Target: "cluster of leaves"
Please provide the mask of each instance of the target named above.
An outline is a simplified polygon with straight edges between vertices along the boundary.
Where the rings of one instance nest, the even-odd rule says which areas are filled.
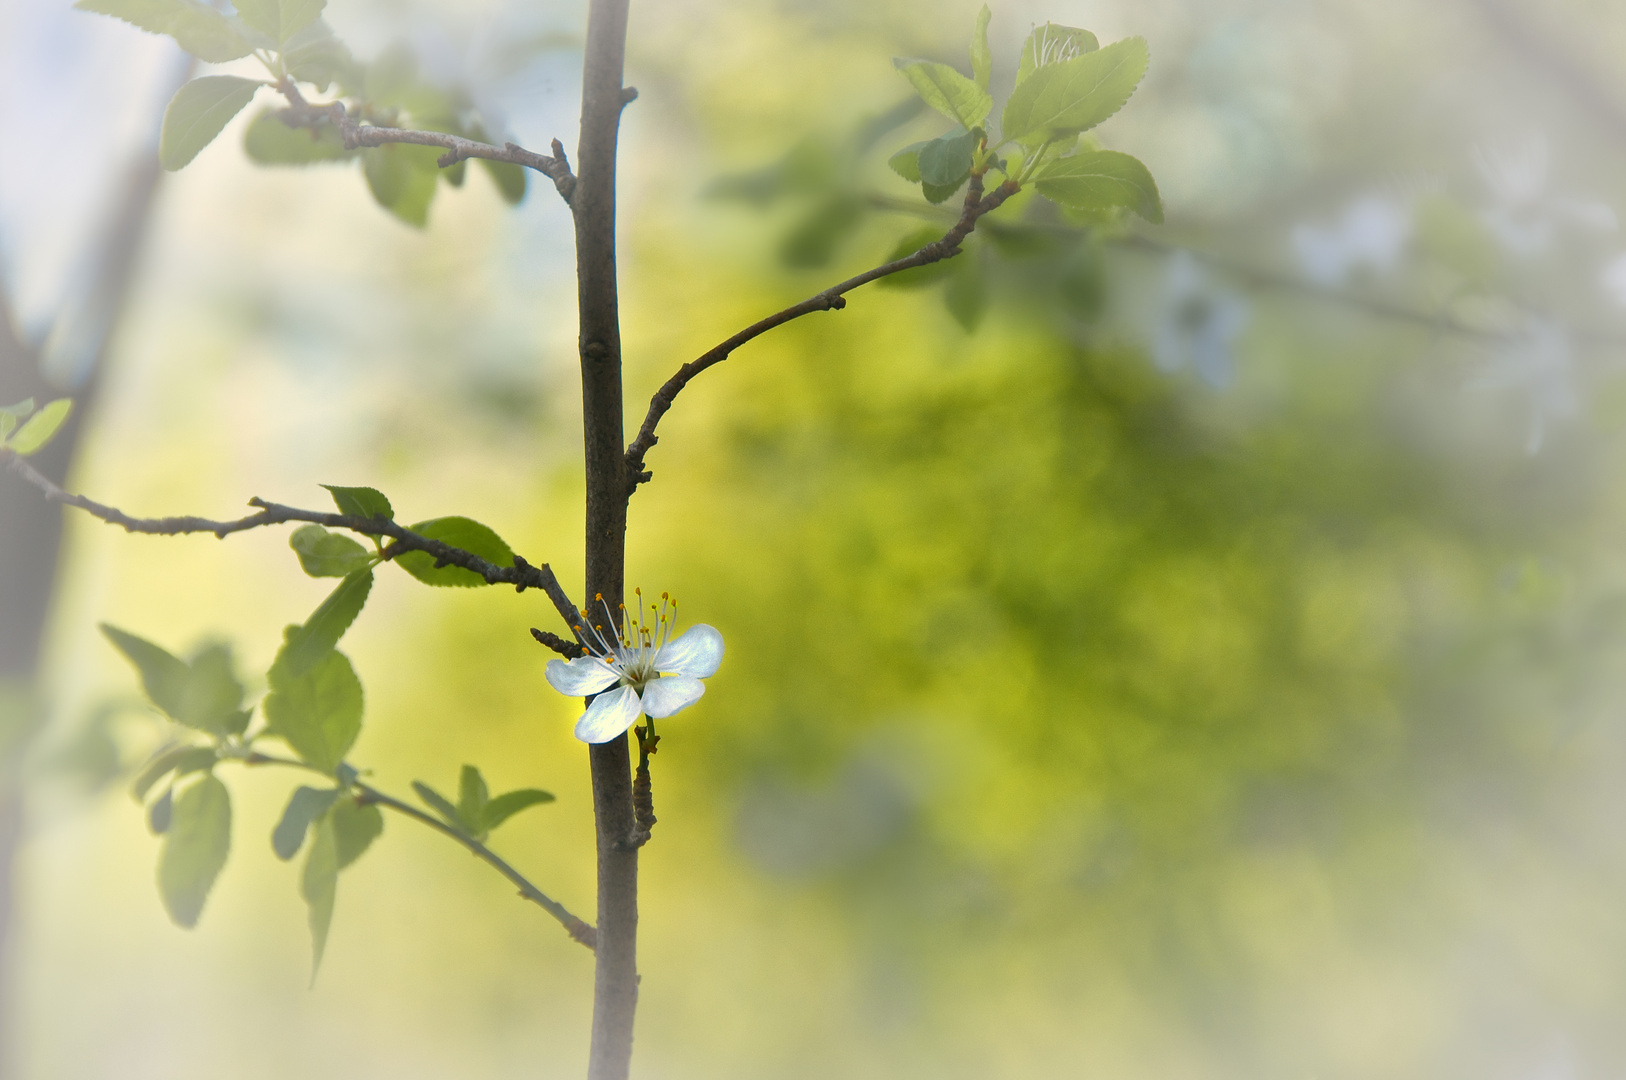
[[[35,401],[31,397],[13,405],[0,407],[0,449],[8,450],[22,457],[30,456],[42,450],[59,431],[71,412],[72,404],[71,399],[57,399],[36,410]]]
[[[923,215],[933,220],[899,234],[885,258],[895,261],[942,237],[958,213],[948,201],[974,176],[996,172],[1023,190],[999,214],[981,218],[959,257],[890,275],[877,283],[885,288],[913,289],[938,286],[951,316],[969,333],[980,325],[999,281],[1012,295],[1085,323],[1099,316],[1103,300],[1101,240],[1128,229],[1132,215],[1161,223],[1162,209],[1155,182],[1143,164],[1128,155],[1103,149],[1089,130],[1116,112],[1133,93],[1147,66],[1145,41],[1134,37],[1102,48],[1089,31],[1047,23],[1030,33],[1019,55],[1014,87],[1001,115],[1002,142],[990,135],[992,55],[987,42],[988,9],[979,13],[971,49],[971,78],[949,65],[915,58],[894,61],[918,96],[876,118],[864,121],[847,140],[806,140],[766,168],[720,178],[709,188],[712,196],[764,206],[781,200],[804,204],[778,243],[780,259],[789,266],[809,269],[825,266],[878,210]],[[888,134],[912,120],[928,105],[956,125],[937,137],[907,145],[889,158],[890,170],[919,188],[928,205],[912,204],[858,185],[862,159]]]
[[[382,813],[354,767],[344,760],[363,726],[363,688],[350,661],[336,646],[366,604],[377,564],[390,560],[423,583],[444,588],[485,585],[481,577],[461,567],[441,566],[421,551],[391,556],[375,537],[372,548],[313,524],[294,531],[289,542],[306,574],[342,580],[303,624],[289,626],[266,680],[270,692],[257,704],[265,723],[253,728],[254,705],[245,707],[246,688],[236,676],[230,646],[210,643],[185,660],[134,634],[104,624],[103,633],[136,668],[149,701],[190,733],[160,749],[139,772],[131,790],[146,807],[151,830],[165,838],[158,869],[159,890],[171,918],[182,927],[194,927],[230,850],[231,804],[228,788],[213,773],[222,760],[255,763],[276,760],[258,750],[261,739],[282,740],[305,768],[331,779],[332,787],[297,787],[273,833],[272,851],[290,861],[312,836],[299,887],[308,908],[315,965],[319,965],[331,923],[338,873],[359,858],[383,829]],[[481,841],[517,811],[554,799],[553,795],[531,788],[491,798],[477,768],[464,766],[462,798],[456,808],[419,783],[418,790],[459,834]],[[413,524],[412,531],[460,547],[498,565],[513,565],[513,553],[494,531],[466,517],[446,517]],[[393,520],[394,510],[386,496],[372,488],[327,486],[341,514]]]
[[[414,55],[403,43],[392,46],[371,63],[358,62],[321,17],[327,0],[240,0],[232,16],[196,0],[78,0],[77,9],[116,17],[149,32],[167,35],[197,58],[216,65],[253,56],[266,68],[270,81],[211,74],[190,81],[178,91],[165,112],[159,155],[165,169],[177,170],[191,162],[264,87],[282,90],[300,85],[345,103],[350,116],[382,127],[407,123],[414,128],[489,142],[488,125],[465,91],[434,85],[421,77]],[[408,224],[423,226],[439,182],[461,187],[466,175],[465,161],[441,170],[436,148],[397,144],[349,150],[334,123],[311,114],[266,108],[253,119],[245,135],[246,152],[257,164],[294,166],[360,160],[369,189],[379,204]],[[526,176],[521,166],[481,159],[504,199],[515,204],[525,196]]]

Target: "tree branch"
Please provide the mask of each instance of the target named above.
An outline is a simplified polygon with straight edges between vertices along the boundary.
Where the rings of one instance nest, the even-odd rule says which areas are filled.
[[[932,264],[959,254],[962,241],[974,230],[977,220],[995,209],[1020,189],[1013,181],[1006,181],[984,199],[981,176],[973,176],[960,219],[942,237],[908,256],[859,274],[763,319],[737,333],[699,357],[683,365],[654,395],[638,434],[626,450],[629,491],[650,479],[652,474],[644,469],[644,456],[659,441],[654,429],[686,385],[700,373],[728,358],[737,348],[773,329],[809,313],[842,309],[846,306],[845,294],[869,282],[909,269]]]
[[[521,896],[537,904],[562,925],[572,939],[592,950],[596,944],[596,929],[544,893],[483,843],[472,836],[405,802],[358,781],[350,785],[358,792],[360,803],[381,805],[424,824],[456,841],[476,856],[490,865],[517,887]],[[240,759],[248,766],[274,764],[306,769],[327,775],[303,762],[252,751]]]
[[[388,560],[408,551],[421,551],[435,558],[437,566],[454,565],[478,574],[489,584],[511,584],[520,592],[531,587],[545,592],[572,631],[581,625],[581,610],[568,597],[547,563],[535,567],[516,553],[512,567],[499,566],[465,550],[413,532],[390,520],[299,509],[252,498],[249,503],[261,512],[227,522],[192,516],[160,518],[132,518],[119,510],[64,491],[12,451],[0,447],[0,463],[40,490],[48,501],[79,508],[105,522],[132,532],[154,535],[179,535],[207,532],[218,538],[259,527],[298,521],[347,530],[369,536],[387,536],[393,541],[380,553]]]
[[[284,79],[276,87],[289,101],[289,107],[276,113],[282,122],[291,127],[317,128],[324,123],[333,123],[348,150],[375,147],[391,143],[403,143],[436,147],[446,151],[437,161],[443,169],[469,158],[479,158],[530,168],[549,176],[567,206],[572,204],[576,180],[570,169],[562,144],[556,139],[552,141],[553,157],[530,151],[508,141],[502,147],[446,133],[377,126],[358,122],[339,101],[318,105],[307,102],[292,80]]]

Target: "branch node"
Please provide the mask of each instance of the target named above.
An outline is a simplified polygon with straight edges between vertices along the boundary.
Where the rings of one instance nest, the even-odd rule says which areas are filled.
[[[638,98],[639,92],[636,87],[624,87],[621,93],[621,106],[624,107]]]

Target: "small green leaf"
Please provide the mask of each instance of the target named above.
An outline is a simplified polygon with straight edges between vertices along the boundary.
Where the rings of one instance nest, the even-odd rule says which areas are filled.
[[[1145,73],[1149,56],[1144,38],[1133,37],[1057,64],[1041,66],[1012,92],[1002,115],[1002,135],[1029,146],[1092,128],[1118,111],[1126,103]]]
[[[324,488],[329,491],[340,513],[345,515],[366,518],[381,518],[393,520],[394,516],[393,509],[387,497],[372,487],[346,487],[323,484]]]
[[[224,784],[212,775],[206,775],[182,794],[174,803],[172,818],[159,860],[158,879],[161,896],[172,920],[182,927],[191,928],[196,924],[207,896],[226,861],[230,844],[231,813],[230,796]]]
[[[469,831],[478,834],[482,832],[481,824],[486,805],[489,800],[489,789],[478,768],[472,765],[463,765],[460,776],[459,802],[456,808],[458,818]]]
[[[157,836],[169,832],[173,816],[173,788],[169,788],[156,800],[152,804],[148,810],[148,820],[150,831]]]
[[[1090,31],[1048,23],[1034,29],[1025,42],[1020,53],[1016,84],[1021,85],[1039,67],[1063,62],[1099,48],[1098,38]]]
[[[275,667],[284,669],[288,676],[301,677],[330,653],[365,605],[373,583],[373,575],[369,567],[348,574],[304,624],[285,634],[285,643],[275,662]]]
[[[954,196],[963,185],[968,177],[961,177],[959,181],[944,185],[936,185],[923,182],[922,187],[924,197],[933,205],[941,204]]]
[[[319,789],[301,785],[293,792],[281,818],[272,833],[272,847],[276,856],[284,861],[291,860],[303,844],[310,825],[328,811],[343,792],[339,789]]]
[[[11,450],[21,456],[30,456],[44,447],[56,434],[72,410],[72,400],[63,398],[50,402],[23,422],[7,444]]]
[[[552,793],[538,789],[518,789],[493,798],[486,804],[480,824],[480,832],[487,833],[494,830],[515,814],[531,806],[547,803],[555,801],[555,797]]]
[[[363,170],[375,201],[406,223],[420,228],[426,226],[429,207],[435,194],[438,178],[438,153],[431,147],[391,144],[363,150]]]
[[[350,662],[344,654],[333,650],[302,675],[292,676],[282,664],[273,665],[268,678],[271,690],[263,705],[271,733],[283,739],[301,759],[328,774],[333,774],[360,732],[363,710],[363,690]]]
[[[4,441],[17,426],[19,422],[28,416],[34,410],[34,398],[30,398],[11,406],[0,407],[0,444]]]
[[[1083,151],[1071,157],[1056,160],[1042,167],[1034,183],[1041,194],[1073,210],[1099,211],[1122,207],[1133,211],[1150,222],[1161,223],[1164,215],[1154,179],[1143,163],[1129,155],[1111,151]]]
[[[955,272],[950,278],[944,297],[945,304],[953,317],[967,333],[974,333],[980,324],[987,308],[987,282],[981,261],[974,256],[966,255],[955,260]]]
[[[144,690],[151,701],[169,716],[178,719],[185,711],[186,686],[190,679],[190,670],[184,662],[157,645],[107,624],[101,624],[101,631],[137,668],[142,678]]]
[[[971,47],[971,58],[974,82],[984,90],[988,89],[991,74],[992,58],[988,40],[988,28],[991,17],[990,10],[986,4],[978,12]]]
[[[479,159],[481,164],[496,185],[504,201],[511,205],[516,205],[524,199],[527,186],[527,177],[525,168],[510,163],[493,161],[488,159]]]
[[[248,104],[263,83],[233,76],[205,76],[182,85],[166,109],[160,140],[160,162],[165,170],[174,171],[185,166],[222,131],[226,124]]]
[[[913,288],[920,287],[939,281],[953,271],[949,259],[936,262],[898,272],[878,280],[878,284],[894,288]],[[921,248],[942,238],[943,230],[933,226],[922,226],[903,237],[884,262],[892,262],[913,254]]]
[[[899,175],[905,179],[917,183],[921,182],[918,160],[919,153],[931,140],[925,140],[908,145],[888,159],[888,165]]]
[[[245,134],[244,147],[250,159],[261,165],[302,166],[317,163],[349,160],[355,152],[346,150],[336,129],[330,124],[323,124],[315,128],[291,127],[281,121],[278,110],[268,109],[259,113],[250,124]]]
[[[981,137],[979,132],[974,131],[941,137],[927,143],[919,150],[918,169],[923,184],[956,189],[968,179],[972,161],[972,155]]]
[[[246,716],[241,707],[245,689],[235,676],[231,647],[225,644],[215,644],[202,649],[190,661],[177,719],[184,724],[216,734],[240,734],[246,724]]]
[[[469,552],[497,566],[513,566],[513,551],[492,529],[465,517],[451,516],[421,522],[410,527],[413,532]],[[433,586],[467,587],[482,586],[487,583],[480,575],[464,568],[450,565],[436,568],[434,557],[425,552],[411,551],[398,556],[394,561],[418,580]]]
[[[468,828],[462,821],[455,806],[448,800],[426,784],[415,780],[411,786],[424,803],[436,811],[448,824],[461,831],[468,831]]]
[[[324,818],[317,826],[301,878],[301,894],[309,907],[308,922],[312,938],[313,955],[312,978],[313,985],[324,954],[336,897],[338,862],[334,829],[330,820]]]
[[[372,804],[363,805],[352,799],[345,799],[337,803],[328,816],[334,828],[338,869],[342,870],[357,860],[383,831],[384,823],[380,807]]]
[[[283,52],[283,58],[292,77],[298,81],[313,84],[324,93],[335,82],[348,86],[359,86],[365,75],[347,47],[333,35],[323,22],[318,21],[289,41]]]
[[[89,12],[111,15],[149,32],[172,36],[185,51],[209,63],[223,63],[246,56],[252,51],[253,46],[225,15],[198,0],[80,0],[73,7]]]
[[[314,22],[320,16],[327,0],[236,0],[235,6],[241,18],[249,25],[267,36],[280,46],[300,30]]]
[[[895,58],[894,64],[912,84],[922,99],[930,106],[968,130],[980,126],[992,108],[992,100],[987,90],[948,65],[919,59]]]
[[[320,525],[310,524],[295,531],[290,538],[290,547],[296,552],[303,570],[312,577],[344,577],[359,570],[367,569],[372,557],[364,546],[347,536],[330,532]]]

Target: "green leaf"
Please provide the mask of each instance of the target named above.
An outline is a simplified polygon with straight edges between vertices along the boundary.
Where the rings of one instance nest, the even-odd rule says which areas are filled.
[[[919,59],[895,58],[894,64],[912,84],[922,99],[930,106],[968,130],[978,126],[987,118],[992,106],[992,100],[987,90],[948,65]]]
[[[861,226],[865,212],[865,203],[851,192],[839,191],[818,202],[780,239],[777,255],[786,266],[811,269],[827,264],[843,242]]]
[[[246,56],[252,51],[253,45],[233,25],[232,20],[208,5],[197,0],[80,0],[73,7],[89,12],[111,15],[149,32],[172,36],[185,51],[209,63],[223,63]]]
[[[224,644],[215,644],[202,649],[191,660],[176,719],[190,726],[216,734],[240,734],[246,726],[248,715],[241,707],[245,690],[235,675],[231,647]]]
[[[365,605],[373,583],[373,575],[369,567],[348,574],[303,625],[285,632],[285,643],[277,656],[273,670],[280,667],[288,676],[299,677],[309,671],[330,653]]]
[[[1041,66],[1013,91],[1002,115],[1002,135],[1029,146],[1092,128],[1119,110],[1132,94],[1146,71],[1149,56],[1144,38],[1133,37],[1054,65]]]
[[[1021,85],[1039,67],[1064,62],[1082,54],[1095,51],[1099,48],[1098,38],[1090,31],[1048,23],[1033,30],[1025,42],[1020,53],[1016,84]]]
[[[71,412],[72,400],[64,398],[50,402],[28,418],[8,441],[7,446],[20,456],[29,456],[43,448],[55,435]]]
[[[327,0],[236,0],[235,5],[239,15],[247,24],[265,34],[280,46],[300,30],[314,22],[320,16]]]
[[[974,82],[984,90],[988,89],[991,74],[992,58],[988,40],[988,28],[991,17],[990,8],[985,4],[978,13],[970,50]]]
[[[480,832],[487,833],[494,830],[515,814],[531,806],[547,803],[555,801],[555,797],[552,793],[538,789],[519,789],[496,797],[486,804],[480,824]]]
[[[340,513],[349,516],[368,518],[394,519],[393,509],[387,497],[372,487],[346,487],[323,484],[324,488],[329,491]]]
[[[324,23],[318,21],[290,41],[282,54],[291,76],[298,81],[313,84],[324,93],[335,82],[349,86],[359,86],[365,75],[347,47],[333,36]]]
[[[231,813],[230,796],[224,784],[212,775],[206,775],[182,794],[174,803],[172,819],[158,863],[158,882],[162,899],[173,921],[186,929],[195,926],[207,896],[226,861],[230,844]]]
[[[328,811],[343,792],[341,789],[320,789],[301,785],[292,794],[282,816],[272,832],[272,847],[276,856],[284,861],[291,860],[303,844],[310,825]]]
[[[434,539],[469,552],[497,566],[513,566],[513,554],[508,545],[491,529],[466,517],[452,516],[425,521],[411,526],[411,531],[430,539]],[[470,570],[450,565],[436,569],[434,557],[425,552],[413,551],[398,556],[394,561],[418,580],[430,585],[446,587],[472,587],[486,585],[484,578]]]
[[[526,193],[527,181],[526,171],[523,167],[505,162],[499,162],[486,159],[479,159],[481,165],[487,172],[497,187],[504,201],[511,205],[516,205],[522,201]]]
[[[478,834],[482,832],[481,824],[486,806],[489,800],[489,789],[478,768],[472,765],[463,765],[460,776],[459,802],[456,808],[458,818],[469,831]]]
[[[1041,194],[1071,209],[1090,211],[1101,211],[1120,207],[1133,211],[1150,222],[1161,223],[1164,215],[1154,179],[1143,163],[1129,155],[1111,151],[1086,151],[1051,162],[1042,167],[1035,180],[1035,185]]]
[[[324,954],[335,902],[338,868],[337,848],[334,828],[330,820],[324,818],[317,827],[301,878],[301,894],[309,907],[308,922],[312,938],[313,955],[312,978],[313,985]]]
[[[985,274],[980,260],[969,254],[955,260],[955,272],[950,279],[944,296],[945,304],[953,317],[967,333],[974,333],[980,324],[987,308],[987,283]]]
[[[411,786],[424,803],[433,809],[450,825],[462,831],[468,831],[468,827],[461,819],[457,809],[450,801],[421,781],[414,781]]]
[[[945,185],[935,185],[927,183],[922,184],[923,193],[927,201],[935,205],[943,203],[956,194],[967,178],[963,177],[957,182]]]
[[[186,663],[155,644],[107,624],[101,624],[101,631],[136,667],[141,676],[144,690],[150,700],[170,717],[178,719],[185,711],[186,686],[190,679],[190,669]]]
[[[157,836],[167,833],[171,827],[173,816],[173,788],[169,788],[148,808],[148,820],[150,831]]]
[[[165,112],[160,140],[160,162],[165,170],[174,171],[185,166],[220,133],[229,121],[248,104],[263,83],[233,76],[205,76],[184,84],[171,101]]]
[[[310,524],[295,531],[290,538],[290,547],[296,552],[303,570],[312,577],[343,577],[360,570],[367,569],[372,557],[364,546],[347,536],[330,532],[320,525]]]
[[[362,805],[352,798],[339,801],[328,815],[334,830],[338,868],[342,870],[357,860],[383,831],[384,823],[380,807],[372,804]]]
[[[349,160],[356,153],[346,149],[336,129],[330,124],[323,124],[315,128],[291,127],[279,120],[279,110],[268,109],[259,113],[250,124],[245,134],[244,147],[250,159],[261,165],[302,166],[316,163]]]
[[[430,147],[390,144],[380,147],[370,148],[362,152],[364,174],[375,200],[405,223],[421,228],[426,225],[429,207],[436,190],[438,175],[438,152]]]
[[[270,692],[263,705],[271,733],[283,739],[300,758],[325,773],[333,774],[360,732],[363,710],[363,689],[348,658],[334,649],[302,675],[292,676],[284,665],[274,664],[269,674]]]
[[[894,288],[912,288],[921,287],[941,280],[953,270],[950,259],[908,269],[879,279],[878,284]],[[890,262],[907,257],[926,245],[941,239],[944,230],[933,226],[922,226],[903,237],[884,261]]]
[[[925,140],[908,145],[888,159],[888,165],[899,175],[905,179],[917,183],[921,182],[918,160],[919,152],[933,140]]]
[[[16,427],[18,423],[29,415],[34,409],[34,398],[28,398],[14,405],[0,407],[0,442],[4,441]]]
[[[980,133],[975,131],[959,134],[953,134],[929,141],[918,152],[918,171],[924,185],[956,189],[968,179],[972,161],[972,155],[981,137]]]

